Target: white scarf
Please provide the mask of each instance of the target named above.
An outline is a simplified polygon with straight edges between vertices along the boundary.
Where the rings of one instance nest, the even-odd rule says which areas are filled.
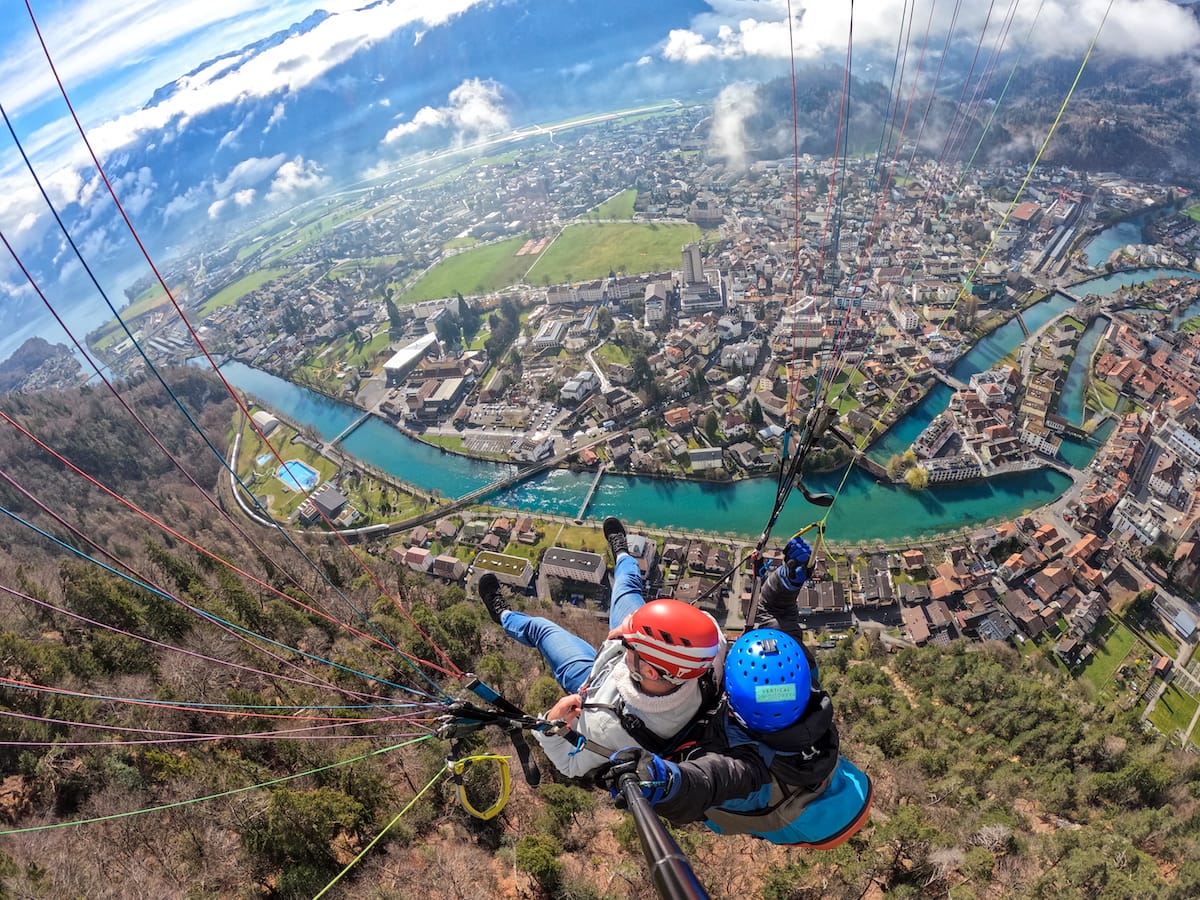
[[[610,676],[628,711],[636,715],[657,735],[664,738],[673,736],[699,710],[702,700],[698,678],[687,680],[671,693],[659,696],[645,693],[632,678],[629,669],[623,662],[619,662],[610,672]]]

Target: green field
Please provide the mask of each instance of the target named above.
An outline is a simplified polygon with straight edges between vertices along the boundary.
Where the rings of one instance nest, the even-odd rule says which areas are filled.
[[[232,305],[246,295],[260,288],[269,282],[286,273],[288,269],[276,268],[274,269],[264,269],[247,276],[226,287],[205,301],[200,311],[200,318],[204,318],[219,308]]]
[[[458,292],[468,295],[483,294],[519,282],[532,260],[530,256],[517,257],[515,253],[525,244],[527,236],[523,235],[459,253],[441,260],[399,297],[403,302],[412,303],[454,296]]]
[[[311,221],[298,229],[280,235],[277,240],[286,242],[272,248],[270,253],[263,259],[265,263],[274,263],[295,254],[331,231],[343,222],[362,214],[364,210],[355,204],[344,203],[337,206],[333,211]]]
[[[594,355],[599,359],[606,363],[616,365],[626,365],[630,362],[628,354],[622,347],[615,344],[606,342],[597,348]]]
[[[140,317],[159,307],[167,306],[169,301],[160,284],[155,283],[141,292],[126,306],[120,310],[121,319],[128,323],[134,322]],[[93,348],[103,350],[125,338],[126,336],[117,319],[113,318],[95,332],[90,343]],[[175,286],[173,293],[178,294],[182,288]]]
[[[1197,709],[1198,703],[1196,698],[1182,691],[1176,683],[1171,683],[1164,691],[1148,717],[1149,721],[1165,735],[1171,738],[1175,731],[1185,732]]]
[[[1090,388],[1087,400],[1087,407],[1094,410],[1109,409],[1115,409],[1119,396],[1117,391],[1107,383],[1092,375],[1090,379]]]
[[[350,259],[339,263],[327,272],[326,278],[334,282],[346,277],[357,278],[359,270],[365,269],[390,271],[403,257],[397,254],[391,255],[373,256]]]
[[[633,274],[671,270],[680,266],[680,253],[682,246],[701,239],[701,230],[693,224],[579,224],[568,226],[527,273],[526,280],[532,284],[553,284],[604,277],[611,271]]]
[[[1136,636],[1123,624],[1106,616],[1097,625],[1096,630],[1090,642],[1096,649],[1095,656],[1087,663],[1081,675],[1094,685],[1098,695],[1102,695],[1112,676],[1129,654],[1136,642]]]
[[[632,219],[637,193],[637,189],[629,189],[618,194],[596,207],[592,212],[600,219]]]

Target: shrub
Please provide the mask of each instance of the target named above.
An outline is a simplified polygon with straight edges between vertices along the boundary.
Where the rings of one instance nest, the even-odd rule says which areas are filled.
[[[549,835],[535,834],[522,837],[516,847],[516,864],[519,869],[527,873],[545,890],[552,893],[561,881],[562,873],[562,864],[559,858],[564,849],[558,840]]]

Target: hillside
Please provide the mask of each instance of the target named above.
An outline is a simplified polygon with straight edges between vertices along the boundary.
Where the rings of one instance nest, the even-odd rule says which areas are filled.
[[[64,344],[53,345],[41,338],[34,337],[27,340],[7,359],[0,363],[0,394],[67,387],[80,382],[81,367],[79,362]]]
[[[0,636],[4,715],[0,720],[0,809],[4,814],[0,886],[14,896],[312,897],[381,835],[335,889],[338,897],[515,898],[652,898],[634,831],[604,793],[556,782],[543,760],[544,784],[532,791],[514,771],[514,794],[499,817],[484,824],[465,815],[442,768],[447,755],[485,745],[511,754],[506,737],[491,730],[457,750],[430,735],[439,687],[463,697],[461,682],[419,661],[475,672],[525,709],[543,710],[558,694],[533,652],[506,639],[472,598],[395,567],[379,547],[361,554],[386,596],[344,548],[322,543],[304,547],[313,565],[272,534],[223,518],[110,400],[91,390],[5,398],[2,411],[116,490],[246,573],[238,573],[157,528],[74,475],[8,426],[1,436],[9,481],[0,487],[3,505],[72,545],[141,580],[150,590],[69,553],[9,518],[0,533]],[[1119,705],[1104,707],[1045,661],[1003,645],[886,652],[862,636],[821,654],[821,671],[841,717],[844,751],[875,778],[876,804],[870,826],[841,849],[826,853],[792,852],[690,826],[676,834],[712,896],[771,899],[881,896],[1186,898],[1200,895],[1200,811],[1196,757],[1171,751]],[[207,491],[225,479],[159,386],[145,381],[127,395],[168,448],[186,457]],[[211,434],[224,435],[233,412],[209,378],[187,370],[169,376],[176,393]],[[604,626],[584,612],[536,607],[597,642]],[[489,805],[497,787],[495,770],[469,768],[468,789],[477,807]]]
[[[1086,172],[1114,172],[1137,178],[1195,184],[1196,148],[1200,146],[1200,97],[1193,89],[1189,69],[1142,62],[1096,62],[1088,67],[1040,164],[1061,165]],[[920,135],[923,149],[934,159],[942,159],[945,134],[955,135],[950,156],[963,161],[974,152],[992,109],[981,100],[998,105],[980,152],[988,164],[1029,164],[1050,129],[1078,71],[1078,63],[1058,61],[1017,68],[1010,82],[1008,67],[992,79],[973,107],[966,107],[965,127],[953,112],[963,86],[947,73],[943,89],[932,103],[924,95],[902,100],[894,127],[897,132],[908,108],[910,113],[904,137],[908,146]],[[834,152],[842,96],[841,69],[811,68],[799,72],[797,86],[798,141],[800,152],[826,158]],[[792,149],[792,97],[790,80],[776,79],[755,88],[752,114],[745,118],[746,143],[753,158],[791,157]],[[880,83],[850,79],[851,112],[847,132],[850,153],[876,153],[888,111],[887,92]],[[876,71],[890,71],[891,61]],[[908,159],[907,149],[897,158]]]

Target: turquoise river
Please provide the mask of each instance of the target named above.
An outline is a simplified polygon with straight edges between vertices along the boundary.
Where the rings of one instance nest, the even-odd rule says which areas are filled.
[[[843,479],[843,473],[809,476],[805,482],[813,489],[838,493],[827,521],[828,540],[843,544],[881,541],[894,544],[1013,517],[1055,500],[1067,489],[1070,480],[1059,472],[1044,470],[918,492],[879,483],[856,467]],[[774,499],[774,479],[756,479],[720,484],[606,475],[587,509],[589,520],[616,514],[629,523],[654,527],[755,537],[761,530]],[[455,498],[504,477],[513,467],[449,454],[407,437],[379,419],[371,418],[351,433],[341,444],[346,452],[417,487]],[[273,409],[331,439],[362,415],[357,409],[233,361],[221,369],[232,384]],[[555,469],[489,498],[489,503],[503,507],[575,518],[595,476]],[[938,385],[872,449],[872,456],[883,457],[903,449],[949,402],[950,390]],[[1006,356],[1023,338],[1015,320],[984,339],[955,365],[953,375],[964,380]],[[1200,278],[1191,272],[1137,272],[1109,276],[1075,286],[1075,293],[1102,293],[1164,274]],[[798,493],[787,502],[774,533],[789,534],[817,518],[821,511],[806,504]],[[1057,296],[1024,312],[1031,330],[1067,308],[1069,301]],[[1086,465],[1099,445],[1089,442],[1064,447],[1063,456],[1076,466]]]

